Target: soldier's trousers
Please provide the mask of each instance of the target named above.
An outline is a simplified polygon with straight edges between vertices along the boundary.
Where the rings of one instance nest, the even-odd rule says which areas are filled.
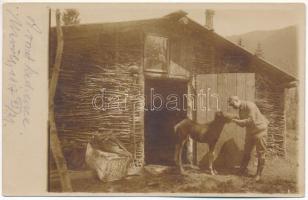
[[[260,131],[260,132],[256,134],[252,134],[248,132],[246,134],[245,140],[244,153],[241,164],[241,170],[246,170],[249,162],[251,158],[251,154],[255,146],[256,148],[257,155],[258,161],[258,170],[260,170],[262,171],[265,164],[266,149],[266,145],[267,129],[266,130]]]

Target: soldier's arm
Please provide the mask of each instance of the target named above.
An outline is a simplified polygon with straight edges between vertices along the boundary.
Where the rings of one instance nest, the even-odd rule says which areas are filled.
[[[234,122],[238,125],[242,127],[248,126],[248,125],[252,123],[252,119],[249,117],[246,119],[233,119]]]
[[[248,117],[245,119],[234,119],[233,121],[238,125],[242,127],[245,127],[249,125],[253,124],[255,119],[254,120],[255,115],[254,113],[256,109],[256,107],[252,105],[249,105],[248,108]]]

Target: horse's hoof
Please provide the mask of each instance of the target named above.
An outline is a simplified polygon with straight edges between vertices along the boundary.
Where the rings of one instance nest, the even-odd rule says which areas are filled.
[[[255,180],[256,182],[260,182],[261,181],[261,177],[262,176],[259,175],[255,176]]]
[[[194,165],[190,165],[190,168],[196,170],[200,170],[200,168],[199,167]]]
[[[217,175],[218,174],[216,170],[210,170],[210,174],[213,175]]]
[[[186,171],[182,170],[180,172],[181,175],[188,175],[188,173]]]

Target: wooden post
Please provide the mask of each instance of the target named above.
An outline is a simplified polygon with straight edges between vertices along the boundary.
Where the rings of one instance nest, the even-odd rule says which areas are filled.
[[[189,96],[190,95],[192,95],[195,99],[193,100],[188,96],[187,101],[187,117],[194,121],[196,121],[196,113],[195,109],[197,98],[195,98],[196,96],[196,78],[194,74],[193,74],[188,84],[188,88],[187,92]],[[196,152],[197,145],[195,141],[193,141],[189,136],[189,138],[186,144],[186,148],[187,152],[186,153],[187,159],[190,165],[198,165],[197,159],[196,156],[197,155]]]
[[[50,143],[51,151],[55,161],[60,178],[61,183],[63,192],[71,192],[72,188],[68,172],[65,158],[64,158],[57,132],[55,121],[54,106],[54,100],[59,74],[62,57],[63,47],[63,35],[61,27],[60,16],[60,12],[57,8],[56,13],[56,18],[57,40],[57,45],[55,61],[54,65],[51,79],[49,87],[49,113],[50,135]]]
[[[137,149],[136,144],[136,137],[135,133],[136,129],[135,118],[135,97],[134,97],[132,98],[131,99],[132,116],[132,127],[131,134],[133,142],[133,148],[132,148],[134,152],[133,155],[134,162],[136,159],[136,153]],[[133,73],[132,76],[132,80],[133,78],[131,89],[132,90],[131,95],[134,95],[134,90],[133,92],[134,85],[136,82],[136,78]]]
[[[283,157],[286,157],[287,155],[287,143],[286,139],[287,129],[287,119],[286,106],[288,95],[289,89],[286,88],[282,91],[284,91],[283,96],[283,121],[284,119],[283,124],[284,122],[283,127],[284,125],[283,130],[283,134],[282,132],[283,140]]]
[[[196,121],[197,119],[197,110],[195,110],[197,107],[197,98],[194,98],[197,96],[196,85],[197,87],[196,80],[196,69],[195,65],[192,65],[192,71],[190,74],[190,79],[188,83],[188,89],[187,91],[188,95],[192,95],[194,99],[191,102],[191,98],[187,98],[187,115],[191,120]],[[189,137],[186,148],[187,148],[187,159],[189,163],[189,164],[198,165],[197,156],[197,142],[193,140]],[[189,65],[193,61],[191,55],[193,55],[193,47],[189,44],[193,41],[190,40],[188,41],[184,41],[184,52],[182,49],[181,54],[182,59],[184,59],[184,65]],[[189,54],[185,53],[189,51]]]
[[[145,84],[144,69],[144,48],[145,36],[143,32],[140,32],[139,40],[140,42],[140,49],[142,49],[140,56],[139,77],[138,75],[138,84],[140,88],[139,89],[140,93],[137,95],[140,95],[140,97],[144,97]],[[143,168],[145,162],[144,143],[145,142],[144,137],[144,129],[145,125],[144,122],[144,118],[145,108],[144,110],[145,103],[145,99],[143,99],[142,102],[138,102],[143,104],[139,105],[142,108],[139,108],[139,119],[141,123],[141,132],[139,133],[141,137],[141,146],[139,142],[139,145],[138,150],[140,149],[142,153],[141,152],[142,156],[141,160],[142,162],[141,164]]]

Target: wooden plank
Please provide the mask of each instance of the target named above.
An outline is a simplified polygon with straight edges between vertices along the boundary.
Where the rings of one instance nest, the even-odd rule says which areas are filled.
[[[54,99],[57,86],[62,57],[64,41],[63,43],[63,35],[60,23],[60,12],[58,9],[56,12],[57,35],[57,48],[55,62],[49,88],[49,112],[50,134],[50,145],[51,149],[59,174],[63,192],[71,192],[72,188],[69,176],[67,172],[67,168],[66,161],[63,155],[60,142],[58,136],[56,128],[54,112]]]
[[[197,91],[197,122],[200,123],[205,123],[210,121],[214,119],[215,113],[217,110],[218,97],[217,88],[217,74],[206,74],[202,75],[198,75],[197,78],[197,87],[196,85]],[[208,145],[204,143],[197,143],[197,162],[200,163],[204,158],[204,154],[205,156],[208,151]]]
[[[233,110],[228,104],[228,100],[229,96],[237,95],[236,94],[236,74],[230,74],[224,73],[218,75],[218,92],[220,99],[221,110],[227,112],[233,112]]]
[[[202,98],[202,102],[201,103],[201,99],[197,98],[196,105],[197,110],[196,111],[196,119],[197,123],[206,123],[207,121],[207,117],[206,108],[204,108],[204,102],[206,99]],[[196,145],[196,151],[197,149],[196,156],[197,164],[199,165],[206,152],[208,151],[208,147],[207,144],[197,142]],[[205,84],[207,76],[207,75],[203,74],[205,75],[200,75],[196,76],[196,98],[204,89],[206,92]]]
[[[254,100],[254,74],[244,74],[227,73],[215,75],[213,74],[198,75],[196,81],[196,88],[199,94],[201,90],[208,95],[210,87],[210,93],[216,93],[218,96],[220,110],[234,114],[238,114],[238,110],[234,109],[228,105],[227,101],[230,96],[237,95],[241,99]],[[232,123],[225,126],[215,149],[217,157],[215,164],[219,167],[232,167],[239,164],[241,157],[241,151],[243,150],[245,138],[245,130]],[[205,103],[205,105],[202,105],[198,97],[197,108],[197,123],[204,123],[214,119],[215,109],[212,109],[216,102],[210,101]],[[204,160],[208,151],[208,146],[205,144],[198,143],[196,148],[197,156],[197,160],[199,164],[207,164]],[[205,109],[203,108],[209,103],[210,108]]]
[[[204,93],[206,90],[206,80],[208,76],[204,74],[205,75],[197,75],[196,78],[196,94],[195,94],[197,98],[196,104],[197,108],[197,112],[196,113],[197,118],[196,119],[198,123],[203,123],[207,122],[207,114],[205,106],[206,97],[205,99],[203,95],[201,100],[200,97],[199,99],[201,93]]]
[[[245,99],[248,101],[256,102],[255,101],[255,74],[253,73],[246,73],[245,76],[245,91],[246,91],[245,95]],[[257,163],[257,156],[254,148],[251,158],[250,166]]]
[[[237,132],[237,126],[233,123],[229,123],[231,124],[226,124],[217,143],[215,150],[216,151],[217,159],[216,165],[219,167],[225,167],[229,165],[233,165],[234,160],[233,159],[234,154],[236,154],[239,152],[232,152],[236,150],[237,146],[235,147],[237,138],[235,137]],[[221,107],[222,111],[232,113],[236,113],[236,112],[233,108],[228,105],[228,98],[231,96],[236,95],[236,82],[237,82],[235,73],[231,73],[227,74],[219,74],[218,77],[218,93],[220,97]],[[230,153],[230,155],[228,154],[226,153]]]
[[[189,139],[189,141],[187,145],[187,154],[189,154],[187,157],[188,161],[191,162],[192,160],[193,164],[197,164],[197,145],[195,141],[191,141],[191,139]],[[187,116],[188,118],[193,120],[194,122],[196,119],[196,111],[192,109],[194,105],[193,104],[194,102],[189,98],[187,98]],[[187,94],[190,95],[194,95],[195,93],[194,79],[193,79],[188,83]],[[192,158],[190,157],[191,155],[192,157]],[[192,151],[194,152],[189,152]]]
[[[217,74],[209,74],[205,80],[205,84],[204,89],[206,93],[207,100],[206,105],[207,108],[206,113],[206,121],[208,122],[213,120],[215,116],[215,112],[218,110],[219,104],[219,98],[217,88]]]
[[[237,92],[236,90],[236,95],[241,99],[246,100],[246,85],[245,87],[246,74],[244,73],[237,73],[236,75],[237,81],[236,88]]]
[[[245,76],[245,82],[246,90],[245,88],[246,93],[246,97],[245,99],[249,101],[254,101],[255,99],[255,74],[253,73],[246,73]]]
[[[236,88],[237,86],[237,95],[240,99],[245,100],[246,100],[246,73],[237,73],[237,83]],[[239,126],[237,126],[237,132],[234,137],[236,137],[236,141],[238,142],[238,146],[240,150],[243,150],[244,146],[245,139],[244,141],[245,135],[245,128],[243,128]],[[238,116],[238,112],[237,110],[237,114]]]

